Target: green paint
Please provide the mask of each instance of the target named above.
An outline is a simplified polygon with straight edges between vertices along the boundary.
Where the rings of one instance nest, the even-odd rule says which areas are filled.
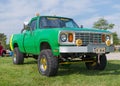
[[[30,25],[33,21],[37,21],[35,23],[36,28],[35,26],[34,30],[30,30],[30,27],[29,30],[26,30],[22,33],[18,34],[14,34],[14,37],[10,40],[12,40],[12,46],[13,48],[15,44],[17,44],[21,52],[25,53],[36,54],[34,55],[39,55],[40,51],[41,51],[40,47],[43,42],[48,43],[50,46],[52,50],[54,55],[57,56],[60,54],[59,49],[59,32],[62,31],[71,31],[75,32],[74,31],[92,32],[99,33],[97,32],[102,33],[109,33],[110,35],[110,32],[105,30],[101,30],[88,28],[78,28],[77,26],[70,28],[66,27],[68,28],[53,28],[55,27],[51,28],[40,28],[41,22],[40,24],[41,19],[45,16],[40,16],[42,17],[36,17],[32,18],[30,22],[29,23]],[[51,16],[46,16],[44,17],[50,20],[54,20],[52,21],[59,19],[65,22],[66,22],[70,19],[68,18],[61,17]],[[70,20],[72,20],[71,18]],[[50,18],[52,19],[49,19]]]

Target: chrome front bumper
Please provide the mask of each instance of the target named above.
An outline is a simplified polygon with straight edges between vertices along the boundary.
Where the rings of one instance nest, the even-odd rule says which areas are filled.
[[[104,45],[106,44],[102,44],[96,45],[90,44],[87,46],[60,46],[59,49],[60,53],[97,53],[93,51],[95,50],[93,49],[99,48],[97,49],[101,48],[105,48],[105,53],[112,52],[114,51],[114,46],[113,45],[109,46]]]

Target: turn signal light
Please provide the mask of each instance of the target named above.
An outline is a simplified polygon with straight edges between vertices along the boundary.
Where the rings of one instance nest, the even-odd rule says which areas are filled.
[[[102,42],[105,42],[106,38],[104,34],[102,36]]]
[[[68,40],[69,42],[73,42],[73,35],[74,34],[70,33],[68,35]]]
[[[39,13],[38,14],[37,12],[36,15],[37,17],[41,15]]]

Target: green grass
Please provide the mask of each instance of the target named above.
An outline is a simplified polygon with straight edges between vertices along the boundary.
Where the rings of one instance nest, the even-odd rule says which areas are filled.
[[[119,86],[120,84],[120,60],[114,60],[108,61],[108,63],[106,69],[103,71],[99,71],[87,70],[84,64],[85,63],[73,64],[68,68],[62,67],[60,66],[58,73],[58,75],[54,77],[48,77],[40,75],[38,71],[37,65],[37,61],[31,58],[27,59],[25,59],[25,64],[23,65],[14,65],[10,57],[3,57],[5,58],[0,57],[0,86]]]

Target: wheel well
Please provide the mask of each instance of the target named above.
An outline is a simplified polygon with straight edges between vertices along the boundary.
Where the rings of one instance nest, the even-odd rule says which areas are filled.
[[[48,45],[50,44],[46,42],[42,42],[40,45],[40,50],[47,49],[51,49],[50,45]]]
[[[13,47],[15,47],[13,48],[18,47],[18,44],[16,43],[15,42]]]

